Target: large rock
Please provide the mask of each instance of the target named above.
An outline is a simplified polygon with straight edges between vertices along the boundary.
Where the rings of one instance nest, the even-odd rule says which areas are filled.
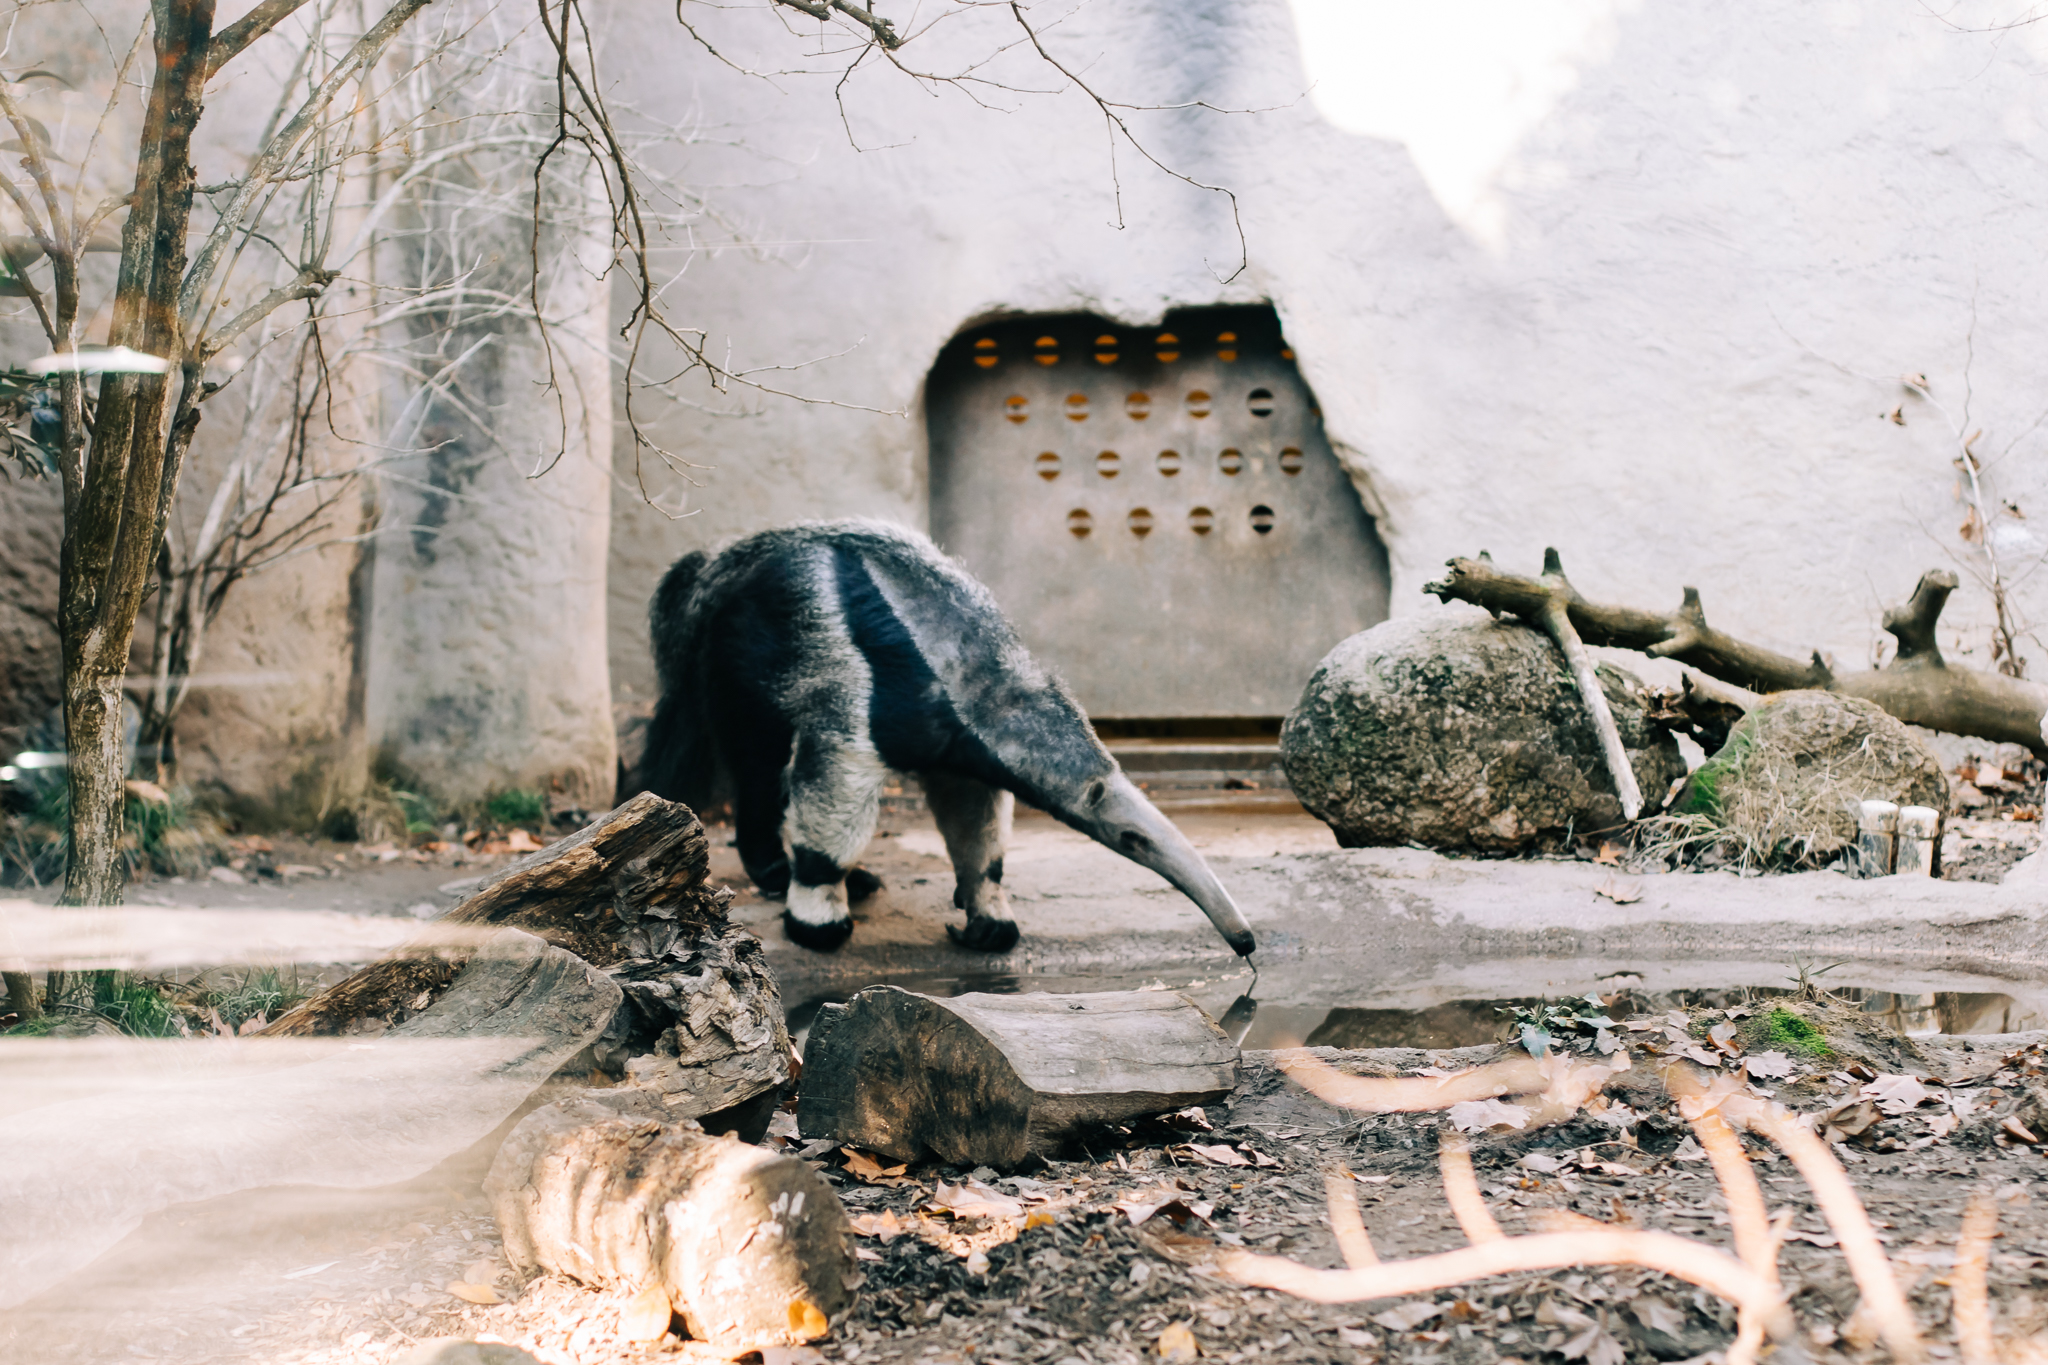
[[[1672,810],[1711,819],[1731,851],[1748,863],[1785,865],[1823,863],[1855,843],[1858,803],[1867,798],[1928,807],[1946,813],[1950,802],[1950,787],[1939,757],[1903,724],[1871,702],[1824,691],[1802,690],[1773,694],[1738,722],[1725,745],[1693,774]]]
[[[1584,706],[1556,645],[1536,629],[1514,622],[1449,612],[1389,621],[1345,640],[1321,662],[1281,733],[1281,760],[1296,794],[1349,847],[1415,843],[1442,849],[1519,851],[1621,826],[1621,808]],[[1640,682],[1604,664],[1598,672],[1646,801],[1653,807],[1685,769],[1673,738],[1645,723]]]

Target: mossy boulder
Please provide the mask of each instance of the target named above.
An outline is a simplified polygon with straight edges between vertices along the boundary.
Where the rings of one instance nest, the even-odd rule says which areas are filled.
[[[1772,694],[1734,726],[1725,745],[1694,773],[1672,808],[1675,814],[1702,817],[1749,863],[1789,866],[1825,863],[1855,843],[1859,802],[1874,799],[1947,811],[1952,794],[1939,758],[1902,723],[1871,702],[1824,691],[1800,690]]]
[[[1621,828],[1624,819],[1601,748],[1565,661],[1549,637],[1519,622],[1449,611],[1386,622],[1343,641],[1320,663],[1281,733],[1281,762],[1298,797],[1348,847],[1418,844],[1448,850],[1518,853]],[[1617,668],[1601,664],[1599,677],[1642,791],[1653,806],[1686,770],[1672,737],[1647,723],[1641,682]]]

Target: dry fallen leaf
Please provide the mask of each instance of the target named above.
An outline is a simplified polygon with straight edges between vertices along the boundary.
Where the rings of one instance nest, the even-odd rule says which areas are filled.
[[[949,1186],[942,1181],[938,1182],[932,1206],[950,1211],[956,1218],[981,1219],[1022,1217],[1024,1210],[1022,1203],[971,1179],[959,1186]]]
[[[1604,840],[1594,860],[1597,864],[1608,865],[1617,865],[1621,862],[1624,851],[1618,844]]]
[[[1888,1116],[1899,1116],[1938,1096],[1913,1077],[1904,1075],[1880,1074],[1875,1080],[1861,1088],[1860,1097],[1873,1102]]]
[[[1453,1126],[1463,1133],[1501,1126],[1517,1129],[1525,1127],[1532,1113],[1531,1109],[1494,1099],[1462,1101],[1450,1107],[1447,1114]]]
[[[906,1186],[918,1183],[905,1176],[908,1164],[899,1164],[893,1167],[884,1168],[876,1159],[864,1152],[852,1147],[842,1147],[842,1151],[846,1157],[846,1170],[865,1183],[888,1187]]]
[[[1746,1060],[1747,1073],[1753,1078],[1768,1079],[1790,1078],[1794,1073],[1796,1067],[1787,1054],[1779,1051],[1768,1051],[1750,1055]]]
[[[633,1296],[621,1307],[618,1326],[618,1337],[631,1342],[650,1342],[659,1340],[668,1333],[673,1315],[673,1307],[666,1289],[657,1283],[646,1287]]]
[[[1641,880],[1621,881],[1611,874],[1595,889],[1595,894],[1606,898],[1617,904],[1630,904],[1641,900],[1643,895]]]
[[[1228,1167],[1250,1166],[1252,1162],[1232,1148],[1224,1144],[1203,1145],[1190,1143],[1178,1149],[1212,1165]]]
[[[1189,1323],[1175,1322],[1166,1327],[1157,1338],[1156,1351],[1162,1360],[1173,1361],[1195,1360],[1201,1351]]]
[[[467,1302],[482,1305],[493,1305],[504,1302],[492,1287],[486,1285],[473,1284],[463,1281],[451,1281],[445,1287],[448,1293]]]
[[[1738,1025],[1732,1021],[1724,1021],[1713,1026],[1708,1033],[1709,1041],[1719,1050],[1730,1055],[1735,1055],[1741,1051],[1741,1045],[1737,1039]]]
[[[514,829],[503,841],[507,851],[522,853],[540,851],[545,846],[524,829]]]
[[[850,1216],[849,1222],[857,1234],[878,1239],[886,1244],[909,1229],[893,1210],[886,1210],[880,1213],[861,1213]]]
[[[1391,1331],[1411,1331],[1422,1323],[1443,1312],[1443,1305],[1424,1300],[1404,1304],[1372,1316],[1372,1322]]]

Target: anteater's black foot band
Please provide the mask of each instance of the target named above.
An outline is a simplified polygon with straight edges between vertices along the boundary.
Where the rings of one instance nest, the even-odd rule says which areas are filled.
[[[949,938],[955,943],[974,950],[988,952],[1006,952],[1014,948],[1019,938],[1018,926],[1014,920],[986,916],[970,917],[965,927],[948,924],[947,931]]]
[[[853,930],[852,919],[840,919],[817,925],[804,923],[785,910],[782,918],[786,937],[801,946],[817,951],[828,952],[837,950],[847,942]]]
[[[856,866],[848,870],[844,879],[847,896],[850,902],[858,903],[865,900],[884,888],[885,882],[879,875],[865,868]]]

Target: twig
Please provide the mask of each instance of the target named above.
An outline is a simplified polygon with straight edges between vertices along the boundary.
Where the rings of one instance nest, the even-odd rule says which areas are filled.
[[[1918,1361],[1925,1352],[1916,1322],[1864,1208],[1844,1170],[1825,1143],[1792,1112],[1775,1103],[1737,1092],[1719,1093],[1701,1084],[1686,1068],[1674,1067],[1667,1074],[1667,1084],[1680,1099],[1681,1112],[1691,1113],[1717,1109],[1725,1119],[1752,1129],[1777,1144],[1798,1168],[1834,1232],[1871,1317],[1898,1361]]]
[[[1550,593],[1541,613],[1541,623],[1566,658],[1592,724],[1600,740],[1605,762],[1613,779],[1625,821],[1634,822],[1641,813],[1642,796],[1619,731],[1593,663],[1570,620],[1568,606],[1576,594],[1563,573],[1557,549],[1547,547],[1542,578]]]
[[[1667,1233],[1634,1229],[1583,1230],[1503,1238],[1433,1255],[1348,1270],[1321,1270],[1288,1260],[1231,1249],[1218,1258],[1219,1269],[1242,1283],[1281,1290],[1316,1302],[1335,1303],[1404,1296],[1441,1289],[1494,1275],[1597,1265],[1637,1265],[1683,1279],[1757,1313],[1775,1339],[1792,1335],[1792,1316],[1776,1290],[1735,1258],[1701,1243]]]
[[[1475,1244],[1503,1241],[1505,1236],[1487,1208],[1475,1178],[1466,1137],[1453,1129],[1445,1129],[1440,1136],[1439,1164],[1445,1197],[1468,1240]]]
[[[1353,1179],[1346,1174],[1332,1171],[1325,1174],[1326,1196],[1333,1234],[1347,1263],[1353,1269],[1377,1266],[1380,1262],[1365,1226]]]
[[[1950,1278],[1953,1318],[1962,1365],[1997,1365],[1997,1351],[1988,1299],[1987,1274],[1990,1244],[1997,1231],[1998,1211],[1991,1194],[1981,1190],[1970,1198],[1958,1236],[1955,1268]]]

